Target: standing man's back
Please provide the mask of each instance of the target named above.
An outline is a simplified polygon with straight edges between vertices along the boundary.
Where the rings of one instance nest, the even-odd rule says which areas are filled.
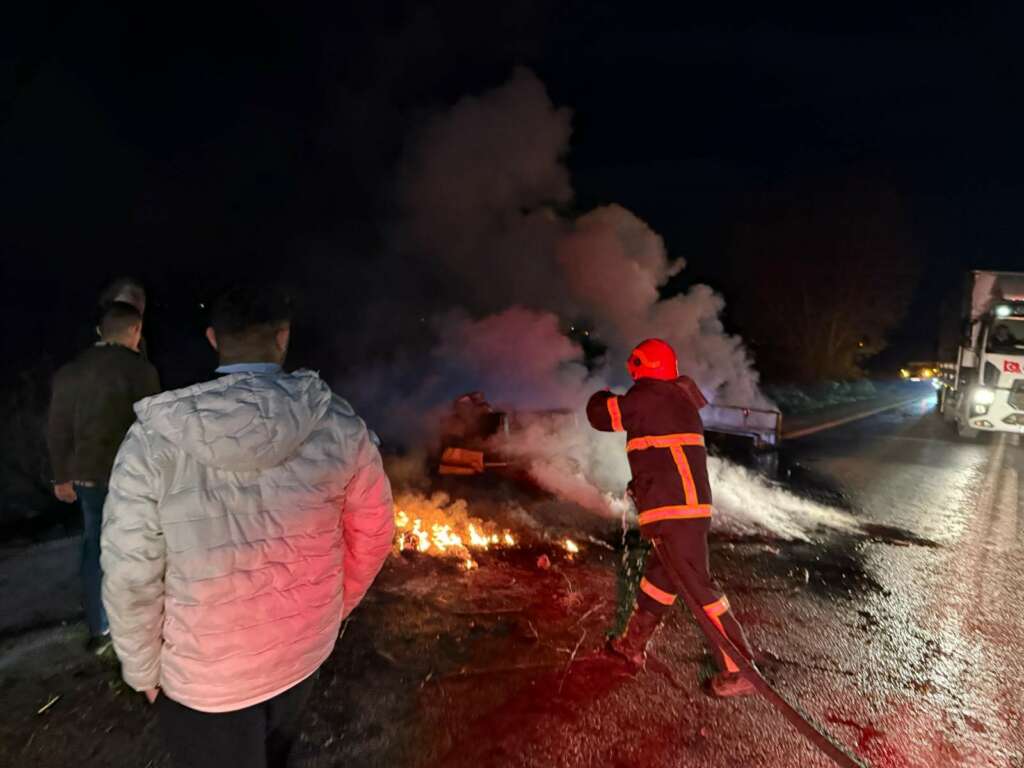
[[[60,369],[54,379],[47,434],[53,470],[56,496],[64,502],[78,501],[82,509],[84,522],[82,564],[84,599],[91,649],[102,652],[110,643],[102,638],[107,634],[107,622],[100,600],[100,532],[107,485],[116,454],[135,417],[133,403],[160,391],[159,379],[155,368],[138,353],[142,330],[142,317],[138,309],[128,304],[116,302],[106,306],[100,321],[101,341]]]
[[[281,367],[290,333],[287,306],[266,289],[235,289],[216,303],[209,337],[221,356],[220,378],[146,400],[137,406],[138,419],[116,460],[103,536],[104,596],[125,681],[154,701],[176,765],[187,766],[283,765],[298,733],[299,719],[315,673],[333,649],[341,623],[363,597],[390,551],[393,534],[392,493],[377,448],[361,418],[313,372],[283,373]]]
[[[49,437],[56,481],[70,480],[107,483],[117,451],[136,417],[133,406],[136,401],[160,392],[159,377],[153,365],[129,348],[118,343],[100,342],[60,369],[54,378]]]

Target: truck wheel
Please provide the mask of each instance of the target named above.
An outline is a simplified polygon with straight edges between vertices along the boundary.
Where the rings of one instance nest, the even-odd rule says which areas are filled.
[[[977,438],[978,434],[978,430],[964,425],[962,422],[957,422],[956,425],[958,436],[963,439],[968,439],[972,440]]]

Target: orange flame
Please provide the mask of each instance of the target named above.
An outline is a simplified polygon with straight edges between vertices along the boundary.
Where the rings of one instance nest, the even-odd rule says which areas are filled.
[[[406,493],[396,497],[395,504],[396,545],[400,551],[414,549],[422,553],[434,556],[460,558],[467,571],[479,567],[470,555],[470,550],[485,551],[492,548],[514,547],[517,543],[516,538],[509,529],[502,529],[491,523],[469,515],[467,502],[460,500],[452,501],[445,493],[436,493],[429,498],[422,495]]]

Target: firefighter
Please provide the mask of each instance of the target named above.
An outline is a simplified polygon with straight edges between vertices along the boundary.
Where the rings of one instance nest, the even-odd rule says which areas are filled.
[[[670,345],[659,339],[648,339],[635,348],[626,363],[634,384],[624,396],[605,390],[591,396],[586,411],[592,427],[602,431],[625,432],[632,480],[628,489],[636,505],[642,537],[659,540],[659,548],[718,630],[730,639],[749,660],[751,653],[742,629],[730,609],[729,601],[710,575],[707,539],[712,511],[712,495],[707,471],[703,429],[699,411],[707,402],[692,379],[678,374],[677,357]],[[609,641],[610,651],[626,659],[635,669],[643,669],[648,643],[664,616],[677,600],[677,589],[655,549],[649,554],[636,605],[624,635]],[[716,647],[715,658],[720,671],[708,683],[708,693],[720,697],[753,694],[753,685],[739,673],[735,661]]]

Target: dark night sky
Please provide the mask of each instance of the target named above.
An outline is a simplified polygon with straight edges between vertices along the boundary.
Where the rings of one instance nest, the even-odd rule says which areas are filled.
[[[311,294],[305,346],[314,364],[316,343],[330,336],[358,306],[344,274],[373,275],[374,254],[385,241],[396,159],[409,132],[430,111],[503,81],[517,63],[533,68],[556,102],[574,110],[574,138],[569,162],[579,209],[614,200],[634,211],[665,236],[670,252],[688,258],[688,274],[729,290],[723,255],[741,218],[759,211],[776,191],[813,179],[871,178],[903,200],[910,235],[926,268],[911,315],[894,339],[893,356],[930,356],[937,329],[937,307],[967,268],[1024,269],[1017,224],[1024,195],[1024,112],[1021,108],[1020,15],[993,11],[897,13],[867,10],[771,17],[733,4],[725,11],[637,11],[629,3],[540,2],[367,4],[359,11],[337,2],[314,11],[260,2],[228,11],[221,5],[141,5],[127,13],[93,4],[30,5],[0,22],[0,242],[4,359],[21,368],[43,351],[61,360],[79,347],[100,287],[117,273],[135,273],[147,281],[155,307],[150,324],[166,349],[202,324],[196,305],[214,286],[238,274],[283,274]],[[193,375],[183,362],[168,383]]]

